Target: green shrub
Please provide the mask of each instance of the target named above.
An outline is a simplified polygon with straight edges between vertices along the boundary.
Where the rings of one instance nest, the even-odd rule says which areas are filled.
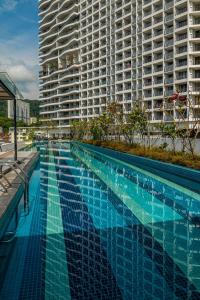
[[[184,166],[200,170],[200,156],[196,154],[194,158],[191,154],[190,154],[179,152],[167,151],[160,147],[149,148],[145,148],[145,147],[138,144],[131,145],[123,142],[117,141],[93,141],[89,140],[89,141],[85,140],[84,142],[86,143],[108,148],[119,151],[124,152],[126,152],[135,155],[146,157],[157,160],[165,162],[167,162]]]

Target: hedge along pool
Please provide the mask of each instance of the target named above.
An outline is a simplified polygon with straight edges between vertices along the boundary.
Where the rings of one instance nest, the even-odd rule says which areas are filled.
[[[53,143],[46,145],[40,146],[40,161],[32,176],[30,184],[30,212],[28,216],[21,213],[15,237],[11,243],[0,242],[0,257],[6,262],[6,266],[1,274],[0,299],[126,299],[200,299],[200,194],[181,185],[146,170],[131,163],[119,160],[113,151],[100,151],[96,148],[74,143]]]

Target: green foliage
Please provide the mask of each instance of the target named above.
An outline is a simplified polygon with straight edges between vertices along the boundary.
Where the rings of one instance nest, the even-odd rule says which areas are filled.
[[[14,124],[13,120],[6,117],[0,117],[0,127],[2,127],[4,131],[4,132],[8,132],[10,127],[13,127],[14,125]]]
[[[33,141],[35,138],[35,131],[32,129],[31,129],[28,134],[28,140]]]
[[[123,135],[122,130],[123,132],[124,117],[122,105],[116,102],[113,102],[109,104],[107,108],[107,113],[110,120],[110,132],[112,136],[114,136],[120,140],[120,137],[122,133]]]
[[[107,139],[109,134],[109,130],[111,123],[111,119],[110,115],[106,114],[108,113],[103,113],[103,114],[99,116],[98,121],[99,126],[101,129],[102,137],[103,139]]]
[[[2,127],[4,132],[4,133],[8,133],[10,127],[14,127],[14,120],[6,117],[0,117],[0,127]],[[25,127],[28,125],[26,124],[22,121],[20,120],[21,121],[17,121],[17,127]]]
[[[126,116],[123,113],[121,105],[114,102],[107,107],[107,111],[103,113],[103,114],[96,118],[91,119],[88,121],[75,121],[71,122],[71,127],[70,125],[71,133],[71,138],[81,140],[89,134],[90,138],[94,140],[107,140],[109,135],[109,134],[120,139],[122,135],[128,142],[133,143],[133,138],[135,131],[142,136],[146,133],[147,129],[147,120],[146,116],[142,110],[137,106]],[[125,117],[127,118],[125,122]]]
[[[133,144],[131,145],[120,141],[87,141],[87,143],[96,145],[97,146],[105,147],[119,151],[125,152],[136,155],[158,160],[180,165],[200,170],[200,156],[198,155],[192,155],[187,153],[179,152],[174,153],[173,151],[168,151],[162,148],[158,147],[145,148],[142,146],[138,144]]]
[[[177,135],[177,130],[176,125],[175,123],[171,123],[173,124],[164,125],[163,130],[163,135],[171,139],[173,150],[174,153],[176,148],[175,141],[178,136]]]
[[[20,120],[18,121],[17,122],[17,127],[27,127],[27,125],[28,124],[24,123],[24,121]]]
[[[0,101],[0,117],[4,117],[8,115],[8,105],[7,101],[1,100]]]
[[[28,126],[30,127],[39,127],[43,126],[43,122],[38,119],[36,123],[33,123]]]
[[[40,123],[39,121],[39,124],[47,127],[47,131],[49,129],[54,129],[58,126],[57,125],[56,121],[52,120],[48,120],[44,122],[42,123],[43,122]],[[36,124],[33,124],[33,128],[34,126]]]
[[[39,118],[39,101],[37,100],[25,100],[26,102],[30,104],[30,117],[34,117]]]
[[[170,123],[167,124],[163,123],[153,125],[149,122],[146,114],[138,104],[133,107],[132,111],[126,114],[123,112],[122,105],[116,102],[112,102],[107,107],[106,112],[96,118],[91,119],[88,121],[75,121],[71,123],[71,138],[81,140],[85,139],[99,142],[100,141],[107,141],[111,139],[118,141],[122,140],[131,145],[137,142],[133,139],[136,138],[140,140],[143,148],[152,149],[160,136],[171,139],[171,144],[164,143],[159,147],[159,151],[163,150],[172,145],[172,152],[175,153],[176,149],[176,141],[178,137],[181,140],[182,152],[188,152],[194,156],[194,152],[195,140],[199,132],[198,128],[199,122],[195,122],[192,132],[188,125],[188,121],[184,123],[185,109],[185,105],[181,104],[179,108],[180,119],[179,122],[173,119],[173,115],[170,116]],[[151,133],[156,132],[155,138],[153,140]],[[184,127],[183,128],[183,124],[188,126]]]
[[[147,118],[143,111],[141,110],[139,106],[135,106],[129,114],[128,113],[127,119],[127,123],[124,124],[124,133],[128,138],[129,143],[130,141],[133,142],[133,138],[135,133],[137,133],[142,136],[147,132]]]
[[[75,121],[71,121],[70,126],[70,137],[71,139],[75,139],[78,125],[77,126],[77,121],[73,120]]]
[[[159,146],[159,149],[164,150],[166,150],[168,146],[169,145],[165,142],[163,143]]]
[[[89,131],[94,141],[95,140],[101,140],[103,133],[103,128],[102,130],[101,125],[99,119],[100,118],[94,118],[89,121]]]
[[[70,128],[70,135],[71,139],[75,139],[79,140],[83,139],[84,135],[87,134],[87,128],[88,126],[87,121],[83,120],[84,121],[78,120],[80,121],[73,120],[75,121],[72,121],[70,125],[71,125]]]
[[[163,133],[165,137],[166,136],[172,139],[175,139],[177,137],[177,133],[176,126],[173,122],[173,124],[165,125],[163,129]]]

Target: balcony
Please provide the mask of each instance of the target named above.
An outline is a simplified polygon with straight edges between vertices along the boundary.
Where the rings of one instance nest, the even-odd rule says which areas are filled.
[[[174,15],[172,14],[168,14],[167,16],[166,14],[165,21],[166,22],[168,22],[173,20],[174,19]]]
[[[177,29],[187,26],[187,20],[182,20],[184,21],[177,22],[176,25],[176,29]]]
[[[173,81],[173,77],[171,78],[166,78],[165,80],[165,84],[173,84],[174,80]]]
[[[174,43],[173,39],[169,40],[166,40],[165,43],[165,47],[168,47],[173,45]]]
[[[194,4],[193,7],[193,11],[196,12],[200,12],[200,5],[198,4]]]
[[[154,85],[159,85],[163,84],[163,79],[158,79],[160,80],[154,80]]]
[[[166,2],[165,7],[166,11],[167,10],[173,7],[174,5],[174,1],[168,1],[170,2]]]
[[[172,63],[171,65],[167,65],[165,66],[165,70],[166,72],[171,71],[173,71],[174,67],[174,65]]]

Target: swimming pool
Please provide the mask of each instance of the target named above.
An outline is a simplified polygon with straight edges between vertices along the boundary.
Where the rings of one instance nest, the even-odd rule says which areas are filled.
[[[55,143],[47,145],[40,146],[40,163],[34,171],[30,184],[30,212],[28,216],[21,213],[15,239],[11,243],[11,252],[9,243],[0,243],[0,257],[7,256],[6,267],[1,275],[1,282],[0,299],[125,299],[200,299],[200,224],[198,220],[200,212],[200,194],[186,188],[137,166],[120,160],[111,153],[101,153],[89,147],[74,143]]]

